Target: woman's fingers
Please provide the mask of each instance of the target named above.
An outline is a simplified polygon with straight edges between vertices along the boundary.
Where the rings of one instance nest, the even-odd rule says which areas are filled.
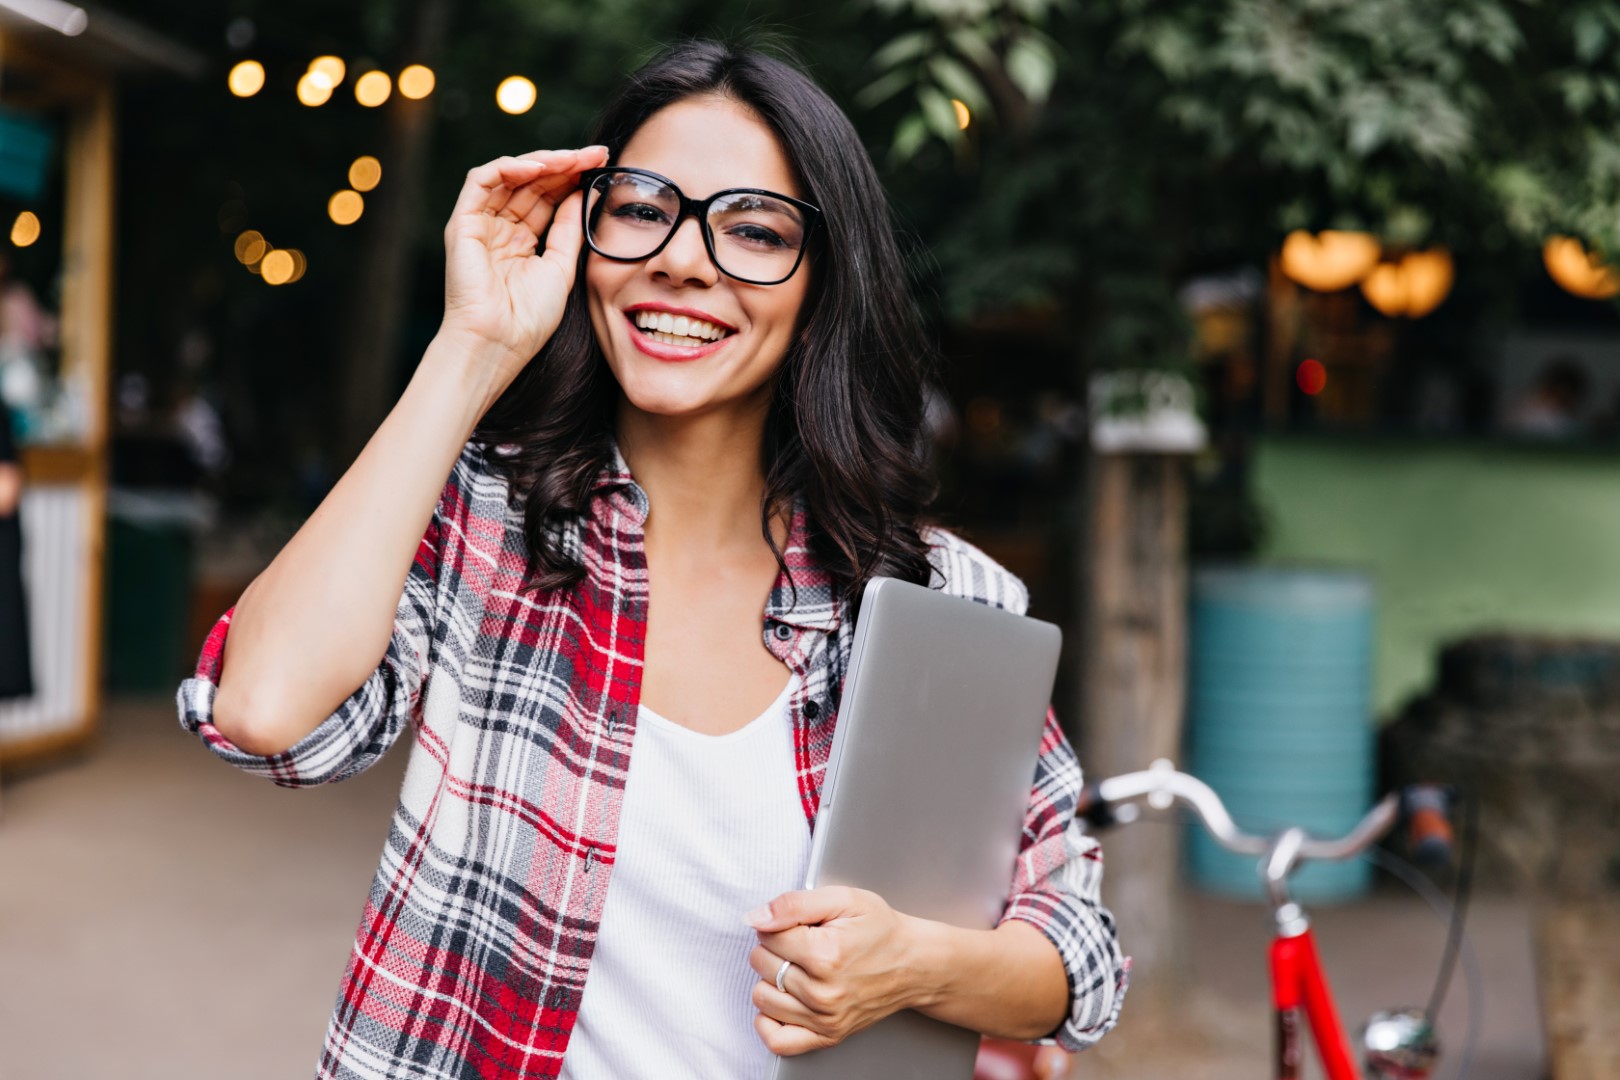
[[[545,191],[556,191],[575,183],[578,171],[600,165],[606,159],[606,147],[589,147],[582,150],[554,151],[535,151],[520,157],[505,156],[470,169],[454,209],[455,214],[498,214],[520,222],[534,208],[534,203]],[[516,207],[512,200],[521,192],[525,193]]]
[[[552,210],[567,194],[578,186],[579,174],[586,169],[597,167],[606,160],[607,148],[598,146],[571,151],[537,151],[524,155],[523,159],[535,160],[544,166],[546,170],[529,182],[514,190],[500,213],[531,228],[537,236],[544,232],[550,221]]]
[[[453,211],[454,216],[493,213],[504,207],[512,189],[530,181],[541,174],[547,166],[541,162],[509,157],[502,157],[469,170]]]
[[[755,984],[751,994],[751,1002],[758,1011],[780,1023],[793,1025],[815,1031],[819,1034],[829,1034],[823,1028],[824,1020],[791,994],[777,991],[773,983],[762,981]]]
[[[762,1013],[757,1013],[754,1022],[757,1035],[770,1051],[779,1056],[794,1056],[831,1045],[832,1041],[810,1030],[794,1025],[785,1025]]]

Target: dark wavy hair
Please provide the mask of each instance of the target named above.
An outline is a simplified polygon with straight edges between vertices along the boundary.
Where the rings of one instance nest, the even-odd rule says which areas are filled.
[[[614,163],[634,133],[659,110],[692,96],[717,95],[742,104],[773,130],[808,200],[822,210],[823,220],[806,255],[812,278],[800,327],[776,374],[761,451],[767,487],[761,505],[761,531],[784,566],[770,523],[805,499],[811,551],[853,602],[869,578],[883,574],[926,585],[930,572],[920,518],[933,493],[921,452],[925,384],[935,358],[910,295],[886,199],[866,150],[846,115],[812,79],[791,64],[754,50],[698,39],[670,47],[633,74],[599,116],[591,142],[606,145]],[[586,250],[558,330],[484,417],[473,437],[486,447],[504,446],[489,459],[510,482],[514,507],[522,503],[529,550],[527,591],[571,587],[584,577],[583,565],[561,548],[559,525],[587,511],[594,479],[611,458],[619,390],[595,338],[584,293]]]

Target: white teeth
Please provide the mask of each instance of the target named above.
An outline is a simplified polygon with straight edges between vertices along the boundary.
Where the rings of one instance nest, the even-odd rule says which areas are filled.
[[[654,339],[663,343],[673,345],[685,347],[696,347],[709,343],[702,339],[686,336],[679,336],[656,331],[648,335]]]
[[[700,342],[718,340],[726,336],[728,332],[716,325],[700,319],[647,310],[634,312],[634,322],[639,328],[663,334],[695,340]]]

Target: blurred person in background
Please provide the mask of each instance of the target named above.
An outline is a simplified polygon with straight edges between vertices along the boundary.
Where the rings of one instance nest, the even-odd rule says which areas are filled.
[[[869,891],[834,888],[799,891],[853,637],[855,600],[871,576],[890,575],[1022,612],[1023,584],[976,549],[922,519],[930,493],[920,457],[929,348],[907,290],[881,187],[856,132],[828,95],[795,67],[758,53],[697,41],[672,48],[633,75],[600,118],[593,146],[504,157],[470,171],[448,224],[444,320],[399,403],[313,515],[216,628],[179,697],[182,722],[227,761],[291,787],[341,779],[368,767],[408,730],[412,747],[401,796],[320,1059],[321,1077],[766,1078],[775,1058],[828,1046],[905,1007],[993,1036],[1089,1047],[1115,1024],[1126,977],[1111,917],[1099,902],[1100,852],[1073,822],[1081,775],[1072,750],[1049,715],[1005,912],[995,930],[969,931],[906,916]]]
[[[24,479],[13,437],[10,410],[0,403],[0,700],[31,696],[34,692],[31,665],[29,630],[23,580],[20,510]]]

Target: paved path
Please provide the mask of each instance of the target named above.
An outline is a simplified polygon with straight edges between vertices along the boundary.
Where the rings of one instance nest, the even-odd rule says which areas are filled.
[[[166,702],[122,702],[109,707],[99,748],[78,763],[8,780],[0,797],[0,1080],[280,1080],[310,1076],[405,762],[401,753],[351,782],[295,793],[241,775],[220,763],[180,731]],[[1129,1005],[1121,1029],[1080,1062],[1081,1077],[1261,1079],[1271,1038],[1264,969],[1266,918],[1258,908],[1195,897],[1192,1021],[1175,1041],[1131,1027]],[[1348,907],[1317,912],[1323,950],[1352,1024],[1375,1007],[1420,1001],[1426,995],[1443,934],[1417,899],[1388,891]],[[1539,1080],[1542,1056],[1525,906],[1507,897],[1479,902],[1474,923],[1488,984],[1486,1029],[1474,1080]],[[1447,1008],[1447,1030],[1460,1039],[1463,997],[1459,988]],[[1119,912],[1128,939],[1130,913]]]

